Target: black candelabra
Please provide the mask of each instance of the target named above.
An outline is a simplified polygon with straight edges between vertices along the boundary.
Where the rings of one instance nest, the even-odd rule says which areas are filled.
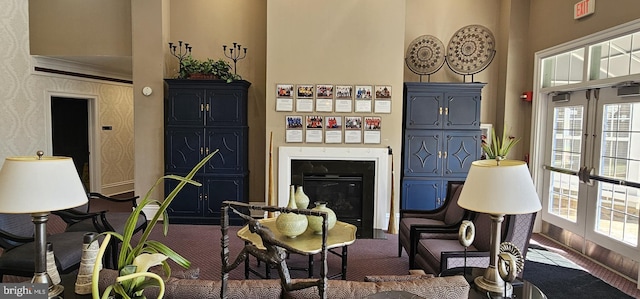
[[[190,44],[188,43],[184,43],[184,51],[183,48],[183,43],[182,41],[178,41],[178,46],[174,45],[172,42],[169,42],[169,47],[171,54],[177,58],[178,58],[179,62],[179,74],[182,74],[182,67],[183,69],[182,61],[187,55],[191,55],[192,47],[188,45]],[[179,48],[179,52],[177,52],[178,47]]]
[[[233,47],[229,47],[229,55],[227,55],[227,45],[223,45],[223,51],[225,56],[230,59],[234,62],[234,73],[237,74],[237,69],[236,67],[237,61],[242,59],[246,57],[247,48],[242,48],[241,45],[234,42]],[[242,49],[244,53],[241,53],[241,49]],[[234,49],[235,51],[236,49],[235,54],[234,53]]]

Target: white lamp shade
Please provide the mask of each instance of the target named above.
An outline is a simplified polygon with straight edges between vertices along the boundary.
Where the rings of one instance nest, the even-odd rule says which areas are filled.
[[[535,212],[541,210],[541,205],[540,200],[537,194],[528,168],[525,162],[513,160],[505,160],[501,161],[498,167],[496,160],[479,160],[473,162],[464,185],[458,201],[458,205],[463,208],[473,211],[490,214],[526,214]]]
[[[88,198],[77,172],[72,159],[67,157],[34,157],[7,157],[0,172],[0,213],[11,213],[15,214],[47,212],[72,208],[87,203]]]

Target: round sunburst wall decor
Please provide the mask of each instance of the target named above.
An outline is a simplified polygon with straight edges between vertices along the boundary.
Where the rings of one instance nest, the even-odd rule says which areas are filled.
[[[422,35],[413,40],[408,47],[406,52],[405,61],[409,69],[416,74],[421,75],[429,75],[434,73],[440,69],[444,63],[445,59],[445,51],[444,44],[436,37],[429,35]]]
[[[469,25],[460,29],[453,35],[448,44],[446,56],[446,61],[453,72],[463,75],[471,75],[479,72],[486,68],[491,62],[495,55],[495,40],[491,31],[486,27],[479,25]]]

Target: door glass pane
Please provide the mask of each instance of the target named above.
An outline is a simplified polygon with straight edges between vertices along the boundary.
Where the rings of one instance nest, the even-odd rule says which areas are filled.
[[[640,102],[634,103],[622,103],[603,105],[603,118],[599,175],[634,182],[640,182],[640,114],[633,115],[640,110]],[[636,246],[638,235],[638,220],[640,204],[639,197],[640,189],[607,183],[598,183],[598,210],[595,230],[614,239]]]
[[[583,128],[583,106],[569,106],[567,107],[558,107],[554,108],[554,117],[552,151],[550,165],[554,167],[575,171],[579,171]],[[551,184],[549,198],[549,213],[559,216],[573,222],[577,221],[577,213],[579,181],[577,176],[559,173],[555,172],[551,172],[550,177]]]

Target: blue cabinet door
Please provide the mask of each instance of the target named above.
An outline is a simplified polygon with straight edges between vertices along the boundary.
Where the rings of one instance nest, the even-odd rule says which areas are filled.
[[[195,186],[191,184],[186,184],[180,192],[176,196],[168,207],[167,211],[170,217],[169,221],[171,222],[180,223],[179,219],[182,217],[197,217],[202,215],[204,201],[203,188]],[[170,194],[174,189],[178,185],[179,181],[175,180],[165,180],[165,194]],[[193,179],[202,183],[202,177],[196,176]],[[176,216],[176,219],[171,218]]]
[[[479,92],[456,92],[452,91],[444,94],[444,105],[445,109],[444,114],[443,129],[455,129],[459,130],[464,129],[478,129],[480,125],[480,102],[481,98]]]
[[[205,167],[205,173],[239,173],[246,172],[248,168],[248,161],[244,155],[246,150],[247,138],[247,127],[235,128],[218,127],[214,128],[208,127],[205,131],[205,155],[219,149],[219,152],[210,159]]]
[[[445,152],[443,165],[444,171],[444,176],[449,176],[466,177],[472,162],[479,159],[481,154],[481,139],[480,137],[481,131],[476,130],[474,131],[444,131],[443,146]]]
[[[205,109],[206,115],[206,126],[242,126],[247,124],[246,115],[247,107],[246,109],[247,101],[246,89],[241,87],[230,84],[227,86],[220,87],[213,89],[208,89],[206,92],[206,105]]]
[[[429,92],[421,91],[419,92],[407,92],[405,103],[405,129],[441,129],[443,120],[443,92]]]
[[[405,178],[403,179],[402,188],[401,209],[420,210],[433,210],[440,206],[444,200],[444,189],[446,188],[443,180],[426,180]]]
[[[205,188],[204,192],[205,196],[204,203],[204,212],[203,216],[214,218],[219,222],[221,215],[221,207],[223,201],[229,201],[248,202],[247,193],[246,176],[215,176],[211,177],[207,177],[203,184]],[[229,216],[235,216],[232,212]],[[239,217],[231,217],[235,219]]]
[[[203,111],[205,108],[205,93],[204,89],[179,88],[168,90],[165,103],[165,117],[167,125],[188,126],[202,126],[204,123],[204,115]]]
[[[442,150],[441,145],[442,135],[442,131],[422,130],[406,130],[404,144],[404,167],[403,174],[406,176],[438,176],[442,175]]]
[[[168,173],[188,173],[203,158],[204,148],[204,136],[205,130],[201,129],[185,127],[169,127],[165,129],[165,171]]]

